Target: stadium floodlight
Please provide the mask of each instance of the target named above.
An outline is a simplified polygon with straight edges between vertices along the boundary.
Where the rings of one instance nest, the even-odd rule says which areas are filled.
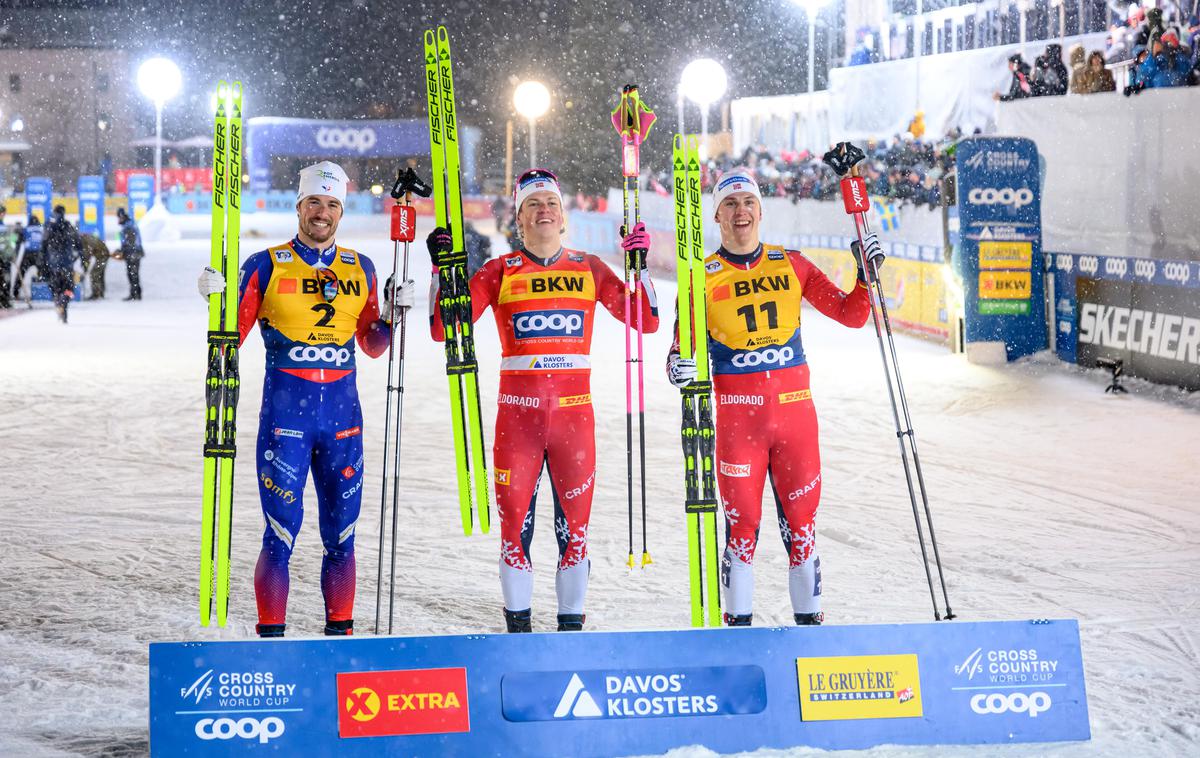
[[[162,57],[154,57],[143,62],[137,71],[137,84],[143,95],[155,103],[156,117],[155,179],[155,204],[159,204],[161,196],[162,110],[164,103],[177,95],[182,85],[182,77],[178,66],[170,60]]]
[[[707,158],[708,148],[708,111],[712,104],[717,102],[726,94],[728,83],[727,75],[723,66],[715,60],[708,58],[699,58],[689,63],[683,70],[679,87],[684,96],[698,105],[701,111],[701,129],[702,135],[701,144],[702,158]]]
[[[545,85],[540,82],[531,80],[520,83],[514,91],[513,102],[516,111],[528,120],[530,139],[530,167],[536,167],[537,163],[536,136],[536,120],[542,116],[550,109],[550,94]]]

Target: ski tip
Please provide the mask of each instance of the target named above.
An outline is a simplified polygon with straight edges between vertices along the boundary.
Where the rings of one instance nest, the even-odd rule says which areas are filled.
[[[437,39],[439,43],[449,43],[448,32],[447,28],[443,25],[439,25],[437,29]]]
[[[435,34],[434,30],[426,30],[424,33],[424,42],[426,46],[432,46],[435,42]]]

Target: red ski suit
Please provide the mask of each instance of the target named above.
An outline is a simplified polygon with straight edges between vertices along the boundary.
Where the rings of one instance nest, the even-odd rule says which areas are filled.
[[[500,337],[502,353],[493,463],[497,508],[501,526],[501,582],[507,610],[528,610],[532,593],[532,568],[529,555],[537,490],[543,466],[549,473],[555,511],[554,526],[560,552],[556,580],[560,614],[582,614],[588,573],[587,534],[595,477],[594,419],[590,391],[590,352],[595,305],[600,302],[617,320],[625,321],[626,285],[596,256],[564,248],[545,261],[523,250],[489,261],[470,279],[474,322],[491,306]],[[653,288],[647,275],[640,288],[644,332],[656,332],[659,322]],[[431,300],[431,333],[437,341],[445,339],[435,293]]]
[[[752,254],[738,256],[721,249],[706,258],[707,326],[714,389],[717,479],[726,519],[726,541],[722,577],[726,589],[725,608],[730,615],[750,615],[753,586],[752,565],[762,518],[762,497],[765,480],[770,478],[779,516],[781,534],[789,554],[791,595],[795,613],[819,611],[820,573],[815,551],[814,517],[820,499],[821,479],[817,418],[809,386],[809,370],[803,350],[800,328],[802,298],[839,323],[856,328],[866,323],[870,306],[868,289],[858,282],[851,293],[844,293],[801,253],[774,246],[762,246]]]

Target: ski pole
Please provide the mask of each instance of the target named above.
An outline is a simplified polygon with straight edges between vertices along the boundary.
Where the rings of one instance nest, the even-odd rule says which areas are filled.
[[[872,317],[880,349],[899,448],[933,609],[935,620],[942,620],[930,567],[913,478],[915,474],[945,607],[945,620],[956,618],[951,609],[925,484],[898,362],[892,330],[876,259],[866,259],[864,238],[870,231],[866,215],[870,208],[865,182],[859,174],[857,164],[866,157],[860,149],[848,142],[836,144],[822,159],[842,178],[840,183],[845,209],[854,220],[858,245],[856,257],[863,268],[870,299]],[[911,470],[908,459],[909,452],[912,457]]]
[[[640,274],[647,264],[644,251],[626,252],[624,264],[625,299],[625,323],[628,525],[628,566],[631,570],[635,565],[633,527],[633,370],[636,362],[637,372],[639,447],[639,478],[642,531],[642,568],[652,562],[647,546],[645,469],[644,332]],[[620,233],[623,238],[640,220],[640,148],[657,116],[641,101],[637,84],[628,84],[623,87],[618,105],[611,113],[611,121],[620,136],[622,145],[623,215]],[[631,344],[631,335],[636,330],[636,353]],[[634,197],[632,215],[630,209],[630,195]]]
[[[433,189],[416,176],[415,171],[410,167],[399,173],[389,195],[396,201],[391,210],[391,238],[394,243],[393,274],[385,286],[389,289],[389,323],[395,325],[398,315],[399,321],[398,328],[393,328],[389,338],[387,399],[386,403],[379,550],[375,623],[374,634],[379,635],[382,600],[384,539],[388,505],[388,464],[392,463],[390,560],[388,614],[388,635],[393,632],[398,500],[398,477],[401,447],[401,431],[403,412],[404,371],[407,307],[399,308],[395,305],[396,271],[400,271],[401,284],[408,282],[410,244],[415,238],[416,221],[411,194],[429,197]],[[395,446],[390,460],[393,394],[396,396],[395,431]],[[397,376],[396,385],[392,384],[393,376]]]

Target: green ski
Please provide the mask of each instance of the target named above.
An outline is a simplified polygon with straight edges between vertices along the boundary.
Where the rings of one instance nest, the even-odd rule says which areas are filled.
[[[676,134],[673,143],[674,185],[680,356],[684,358],[695,358],[698,378],[682,390],[682,421],[681,432],[685,466],[685,512],[687,517],[691,614],[691,624],[696,627],[721,625],[719,565],[716,523],[717,493],[714,462],[715,442],[711,396],[712,386],[709,368],[700,167],[697,136]]]
[[[428,113],[436,224],[451,229],[454,250],[439,260],[439,311],[443,322],[460,511],[464,534],[471,535],[476,520],[483,534],[490,530],[489,504],[490,500],[473,334],[472,305],[466,263],[462,209],[460,164],[450,45],[446,27],[440,26],[435,30],[425,30],[424,37]]]
[[[209,626],[215,605],[218,626],[224,627],[227,619],[230,566],[233,479],[236,450],[236,410],[240,385],[238,370],[238,328],[237,323],[242,140],[242,89],[240,81],[229,85],[222,80],[218,86],[214,131],[212,213],[210,265],[225,276],[225,290],[210,296],[207,341],[206,401],[201,532],[200,617],[202,626]]]

